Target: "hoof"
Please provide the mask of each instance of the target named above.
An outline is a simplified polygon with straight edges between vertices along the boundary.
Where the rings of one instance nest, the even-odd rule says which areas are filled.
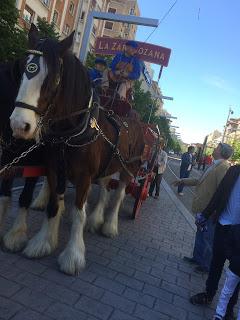
[[[23,249],[26,245],[28,241],[28,238],[26,232],[22,231],[10,230],[3,238],[3,244],[5,248],[9,251],[14,252],[22,251]]]
[[[38,242],[37,236],[35,236],[29,241],[27,247],[24,249],[23,253],[26,257],[31,258],[38,258],[50,255],[54,249],[54,247],[53,249],[48,241],[43,242],[39,241]]]
[[[85,256],[82,252],[66,248],[60,255],[58,259],[59,266],[61,271],[66,274],[71,275],[78,275],[84,268],[86,263],[85,260]]]
[[[108,222],[105,222],[102,227],[102,230],[101,231],[103,235],[109,238],[115,238],[118,234],[118,229],[117,225],[114,225]]]
[[[98,232],[101,228],[101,226],[102,226],[104,222],[103,220],[98,220],[98,221],[94,218],[95,217],[90,215],[88,218],[86,226],[86,230],[93,234]]]

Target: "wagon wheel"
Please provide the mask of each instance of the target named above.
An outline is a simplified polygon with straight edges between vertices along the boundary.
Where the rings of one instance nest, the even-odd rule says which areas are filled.
[[[137,215],[138,216],[143,202],[146,200],[148,191],[149,178],[148,175],[145,179],[144,184],[140,187],[135,200],[134,207],[132,213],[132,219],[135,219]]]

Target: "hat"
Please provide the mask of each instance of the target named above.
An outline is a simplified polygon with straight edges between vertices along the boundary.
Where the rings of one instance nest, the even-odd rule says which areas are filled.
[[[102,58],[96,58],[95,60],[95,64],[101,64],[105,66],[107,65],[107,62]]]
[[[136,41],[130,40],[126,42],[126,46],[129,46],[135,49],[139,48],[138,47],[138,43]]]

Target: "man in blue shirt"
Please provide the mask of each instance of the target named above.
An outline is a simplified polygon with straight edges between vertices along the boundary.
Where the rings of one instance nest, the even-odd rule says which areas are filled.
[[[93,87],[99,87],[103,86],[104,87],[108,87],[108,83],[106,83],[103,80],[107,65],[106,61],[102,58],[96,58],[95,63],[95,67],[89,70],[89,74]]]
[[[141,72],[141,68],[139,60],[136,56],[138,46],[137,42],[131,40],[126,42],[126,44],[124,52],[118,53],[114,58],[111,65],[110,78],[114,83],[119,83],[118,90],[121,99],[126,100],[128,90],[132,88],[132,81],[139,79]]]
[[[234,226],[239,228],[240,222],[240,165],[236,165],[231,167],[230,167],[220,184],[216,192],[207,207],[198,218],[196,222],[197,226],[202,228],[205,225],[208,218],[213,215],[216,222],[216,226],[213,245],[213,254],[209,274],[206,283],[206,291],[196,294],[190,298],[190,302],[195,305],[210,305],[217,291],[219,282],[224,266],[225,260],[230,260],[230,263],[236,253],[234,247],[234,241],[239,247],[240,239],[240,231],[234,231]],[[228,303],[228,307],[224,309],[225,320],[233,320],[234,319],[233,309],[238,299],[239,285],[235,289],[234,293]],[[238,246],[237,252],[239,252],[239,248]],[[233,240],[235,236],[237,239]]]

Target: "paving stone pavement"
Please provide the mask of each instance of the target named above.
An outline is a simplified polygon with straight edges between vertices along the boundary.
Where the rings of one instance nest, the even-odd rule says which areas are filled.
[[[182,260],[182,256],[191,254],[194,237],[194,230],[173,201],[168,192],[163,187],[159,200],[149,198],[143,205],[140,216],[134,221],[129,218],[133,203],[132,197],[127,197],[121,210],[119,225],[119,236],[115,239],[108,239],[99,235],[85,234],[85,239],[87,254],[87,264],[85,270],[77,277],[66,276],[58,271],[57,256],[63,249],[69,235],[70,224],[69,217],[65,214],[61,224],[59,249],[52,255],[41,259],[29,260],[20,254],[12,254],[0,250],[0,320],[48,320],[52,319],[63,320],[151,320],[168,319],[191,320],[212,319],[213,309],[192,306],[188,301],[191,294],[200,291],[204,286],[205,278],[193,272],[193,268]],[[29,236],[31,237],[39,229],[44,213],[31,211],[29,217]],[[13,198],[13,209],[8,218],[6,228],[8,228],[17,212],[16,208],[19,192],[15,192]],[[73,189],[68,189],[66,200],[68,213],[70,204],[73,200]],[[94,187],[90,197],[89,211],[94,203],[94,195],[98,190]]]

